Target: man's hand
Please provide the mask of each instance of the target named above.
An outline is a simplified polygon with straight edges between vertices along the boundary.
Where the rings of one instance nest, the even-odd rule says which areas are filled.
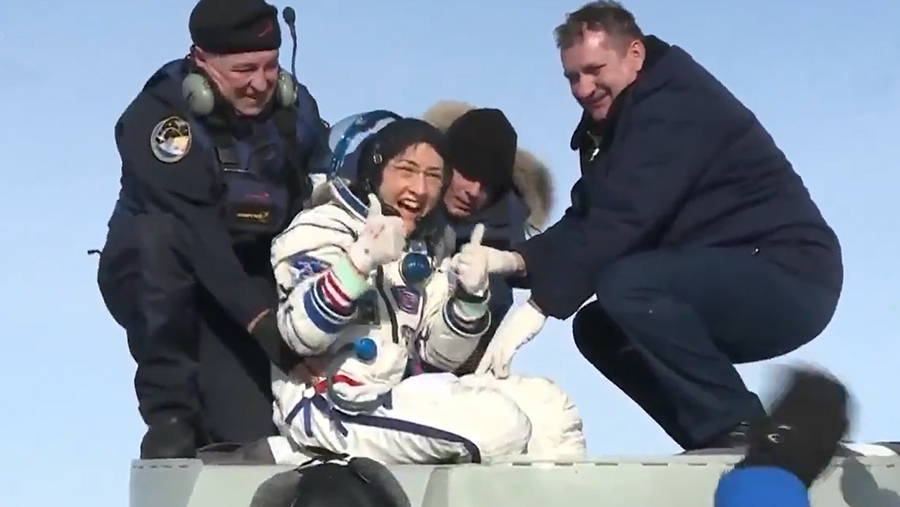
[[[470,255],[474,255],[483,256],[486,260],[488,274],[511,274],[524,275],[526,270],[524,259],[519,253],[492,248],[481,244],[484,233],[484,228],[483,224],[477,224],[473,229],[472,236],[470,242],[463,246],[459,254],[454,257],[454,261],[460,254],[466,252]]]
[[[500,250],[488,247],[482,247],[487,251],[488,263],[488,272],[492,274],[509,274],[524,275],[526,271],[525,261],[519,253]]]
[[[305,362],[301,362],[294,367],[289,373],[289,377],[308,386],[313,386],[317,381],[317,376],[313,373],[311,369]]]
[[[369,206],[367,218],[362,232],[358,240],[350,247],[349,252],[350,261],[361,274],[367,276],[378,267],[397,260],[401,257],[406,243],[403,221],[399,216],[386,216],[382,214],[381,203],[374,194],[369,194]]]
[[[531,341],[541,330],[546,320],[546,316],[534,305],[530,303],[515,308],[508,313],[500,324],[476,370],[475,374],[492,374],[498,378],[507,378],[510,373],[511,363],[516,352],[524,345]]]
[[[302,362],[297,365],[289,372],[289,376],[294,379],[302,382],[309,386],[313,386],[321,380],[323,372],[327,362],[322,356],[316,356],[312,357],[306,357]]]
[[[485,230],[484,225],[479,223],[474,228],[469,243],[465,244],[452,260],[452,268],[456,273],[458,282],[466,293],[480,296],[484,294],[489,285],[488,274],[489,259],[487,249],[481,245]]]

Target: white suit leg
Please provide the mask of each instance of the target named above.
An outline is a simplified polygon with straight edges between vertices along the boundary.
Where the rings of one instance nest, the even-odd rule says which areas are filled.
[[[337,410],[329,412],[321,394],[318,404],[307,402],[295,417],[288,417],[290,438],[302,446],[318,446],[335,452],[371,458],[387,464],[430,464],[451,461],[486,461],[523,453],[531,436],[531,422],[515,401],[493,386],[466,382],[448,373],[421,374],[404,380],[391,391],[391,405],[366,414],[346,414]]]
[[[550,380],[542,377],[525,377],[513,375],[502,380],[488,375],[468,375],[469,382],[492,385],[514,400],[530,419],[532,426],[532,435],[528,443],[526,455],[530,458],[550,460],[577,460],[586,458],[586,443],[583,431],[583,423],[576,407],[566,393]]]

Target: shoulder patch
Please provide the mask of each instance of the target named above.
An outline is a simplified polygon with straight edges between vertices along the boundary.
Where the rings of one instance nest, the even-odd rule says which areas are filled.
[[[192,144],[192,134],[189,122],[181,117],[173,116],[160,121],[151,132],[150,141],[150,147],[155,157],[161,162],[169,164],[175,163],[183,159],[188,153]]]
[[[299,253],[288,258],[289,265],[293,268],[293,283],[298,284],[308,278],[316,275],[330,268],[330,264],[303,253]]]

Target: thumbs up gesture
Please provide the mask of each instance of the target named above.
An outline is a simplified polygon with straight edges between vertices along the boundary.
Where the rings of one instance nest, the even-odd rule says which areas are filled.
[[[406,242],[406,237],[402,219],[398,216],[383,216],[380,200],[373,194],[369,194],[369,208],[365,224],[359,238],[350,248],[348,253],[351,261],[359,272],[367,275],[380,266],[398,260],[402,255]]]
[[[452,260],[452,269],[457,273],[457,281],[464,291],[469,294],[480,296],[486,292],[488,285],[489,249],[481,245],[485,229],[483,224],[477,224],[474,228],[469,243],[465,244]]]

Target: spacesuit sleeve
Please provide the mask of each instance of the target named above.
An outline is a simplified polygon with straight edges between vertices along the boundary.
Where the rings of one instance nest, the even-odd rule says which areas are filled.
[[[481,338],[491,326],[491,315],[488,304],[490,296],[489,291],[482,299],[455,291],[451,293],[449,280],[445,272],[440,272],[438,277],[431,282],[436,285],[429,292],[443,296],[430,298],[433,302],[426,307],[425,323],[422,341],[418,347],[420,360],[437,370],[450,372],[462,365],[475,350]]]
[[[328,205],[301,212],[284,232],[274,239],[272,245],[272,263],[279,291],[277,318],[279,329],[285,342],[301,356],[311,356],[323,353],[350,323],[357,309],[357,301],[371,286],[371,279],[360,274],[349,261],[347,250],[355,240],[355,234],[347,224],[323,211]]]

